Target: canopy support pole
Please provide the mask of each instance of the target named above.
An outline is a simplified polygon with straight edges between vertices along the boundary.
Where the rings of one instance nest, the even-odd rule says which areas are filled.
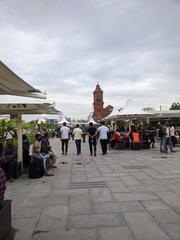
[[[17,132],[18,148],[18,162],[21,162],[21,165],[23,169],[23,160],[22,145],[22,116],[21,112],[18,112],[17,117]]]

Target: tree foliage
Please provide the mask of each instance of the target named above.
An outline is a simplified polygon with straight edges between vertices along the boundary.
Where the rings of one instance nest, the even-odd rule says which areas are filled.
[[[180,103],[178,101],[177,103],[175,102],[173,103],[172,104],[169,110],[180,110]]]

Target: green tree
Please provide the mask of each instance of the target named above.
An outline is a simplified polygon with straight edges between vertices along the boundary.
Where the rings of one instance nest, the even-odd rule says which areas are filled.
[[[172,104],[169,110],[180,110],[180,103],[178,101],[177,103],[175,102],[173,103]]]

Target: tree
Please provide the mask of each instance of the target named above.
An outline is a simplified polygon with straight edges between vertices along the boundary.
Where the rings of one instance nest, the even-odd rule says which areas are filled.
[[[169,110],[180,110],[180,103],[179,102],[175,103],[176,102],[172,103],[172,104]]]

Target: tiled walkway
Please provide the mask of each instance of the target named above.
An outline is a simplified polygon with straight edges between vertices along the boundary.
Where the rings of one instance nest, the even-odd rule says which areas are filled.
[[[57,169],[53,169],[55,177],[44,177],[40,179],[28,179],[26,175],[20,178],[13,183],[8,183],[7,187],[6,198],[12,199],[12,213],[13,219],[14,239],[19,240],[24,240],[28,239],[39,240],[102,240],[180,240],[180,150],[175,153],[164,154],[160,154],[157,145],[155,149],[135,151],[125,150],[109,150],[107,155],[102,156],[99,147],[97,157],[90,157],[87,143],[82,143],[82,155],[76,156],[74,142],[70,141],[69,151],[67,156],[61,155],[59,139],[52,139],[51,142],[54,150],[58,155]]]

